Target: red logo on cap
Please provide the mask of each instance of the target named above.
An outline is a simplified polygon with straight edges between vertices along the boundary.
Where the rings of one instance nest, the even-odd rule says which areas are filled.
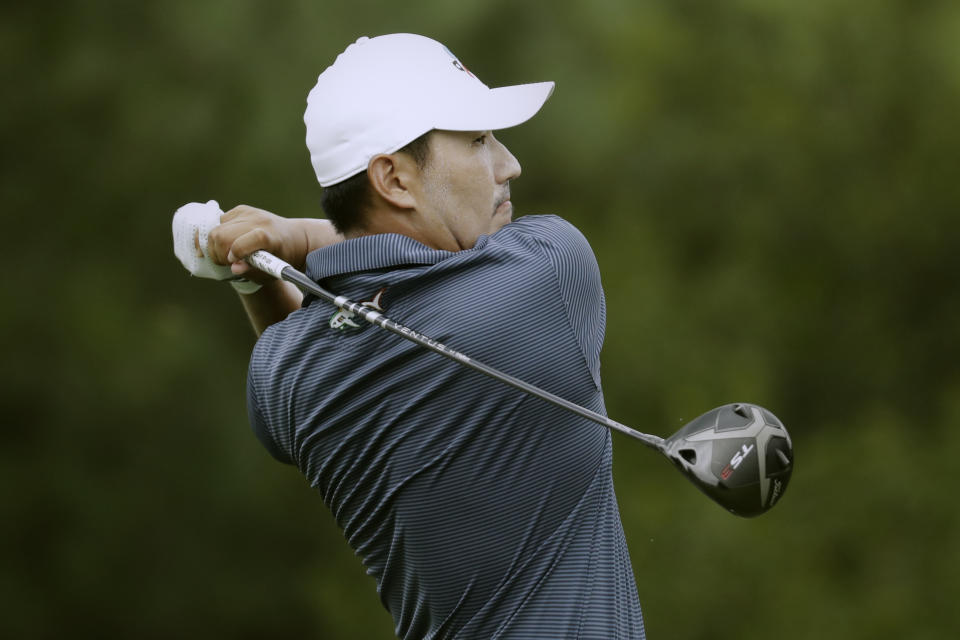
[[[463,65],[457,60],[455,58],[452,62],[455,67],[461,71],[466,73],[475,79],[476,77],[470,70]]]

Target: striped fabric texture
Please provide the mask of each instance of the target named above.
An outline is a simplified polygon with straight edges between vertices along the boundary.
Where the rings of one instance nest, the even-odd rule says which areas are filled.
[[[318,492],[371,576],[401,638],[644,638],[643,621],[612,482],[612,441],[608,430],[357,319],[352,321],[327,302],[309,296],[301,309],[263,333],[254,350],[248,374],[248,408],[254,433],[276,459],[296,466]],[[386,316],[480,361],[596,411],[604,412],[599,359],[605,327],[604,299],[596,260],[584,236],[574,227],[556,216],[526,216],[461,252],[434,251],[405,236],[390,234],[355,238],[308,255],[307,275],[338,294],[381,306]]]

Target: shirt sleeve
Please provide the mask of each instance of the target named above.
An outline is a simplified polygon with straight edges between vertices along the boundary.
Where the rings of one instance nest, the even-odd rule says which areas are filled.
[[[586,238],[575,226],[557,216],[546,215],[542,216],[528,216],[520,219],[534,236],[537,245],[554,269],[571,328],[576,336],[595,381],[600,386],[600,352],[603,345],[606,318],[605,299],[597,260]]]
[[[248,419],[254,434],[260,442],[275,459],[286,464],[294,464],[289,456],[278,447],[274,439],[270,434],[267,423],[262,414],[257,397],[252,367],[248,370],[247,383],[247,403]]]

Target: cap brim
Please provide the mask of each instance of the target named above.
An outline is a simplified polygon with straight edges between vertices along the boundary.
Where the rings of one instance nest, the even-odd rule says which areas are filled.
[[[433,128],[454,131],[482,131],[503,129],[519,125],[533,117],[542,107],[553,92],[555,83],[551,81],[495,88],[480,92],[459,96],[454,103],[438,111],[442,113],[434,122]]]

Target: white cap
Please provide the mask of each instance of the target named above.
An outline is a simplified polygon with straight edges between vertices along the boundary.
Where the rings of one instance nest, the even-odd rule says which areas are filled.
[[[422,36],[410,34],[392,34],[371,38],[363,37],[352,44],[322,73],[308,96],[305,114],[306,142],[318,180],[323,187],[335,184],[366,170],[369,162],[375,155],[395,152],[430,130],[475,131],[497,130],[521,124],[537,113],[553,91],[553,81],[490,89],[478,79],[441,43]]]

